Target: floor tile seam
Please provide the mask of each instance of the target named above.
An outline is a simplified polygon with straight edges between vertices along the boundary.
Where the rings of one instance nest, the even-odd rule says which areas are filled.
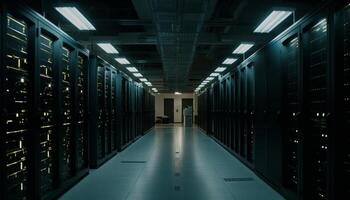
[[[140,180],[141,175],[143,174],[145,170],[147,165],[148,165],[148,163],[147,161],[139,171],[139,173],[133,184],[129,184],[132,185],[133,185],[133,187],[129,187],[129,189],[124,199],[126,200],[129,199],[129,198],[134,190],[135,187]],[[149,153],[148,158],[145,160],[149,161],[151,156],[152,155],[153,155],[156,149],[156,148],[151,149],[152,153]],[[156,137],[155,132],[151,133],[148,134],[153,134],[154,136],[152,137]],[[155,131],[155,130],[156,129],[152,130]]]

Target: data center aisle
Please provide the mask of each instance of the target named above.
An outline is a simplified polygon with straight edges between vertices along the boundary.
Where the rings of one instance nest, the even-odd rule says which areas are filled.
[[[178,125],[163,125],[152,129],[150,133],[141,138],[137,142],[96,170],[92,172],[78,184],[60,198],[63,200],[89,199],[100,200],[117,200],[121,199],[136,200],[162,200],[166,199],[211,200],[261,200],[265,199],[272,200],[284,199],[241,163],[210,138],[204,134],[200,132],[198,128],[185,128]]]

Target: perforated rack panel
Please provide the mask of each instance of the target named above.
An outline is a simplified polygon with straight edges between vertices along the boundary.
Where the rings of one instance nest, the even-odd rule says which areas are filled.
[[[350,8],[349,6],[344,9],[344,19],[343,23],[344,27],[344,55],[343,78],[343,96],[344,110],[343,108],[344,116],[345,130],[350,130]],[[346,152],[345,152],[343,164],[344,164],[344,171],[343,178],[344,180],[349,180],[350,178],[350,148],[346,148]],[[345,191],[345,195],[349,196],[350,194],[350,182],[346,181],[344,187]],[[345,141],[346,147],[349,147],[350,143],[350,138],[349,134],[345,134]]]
[[[54,85],[53,80],[53,40],[49,37],[45,35],[41,34],[40,37],[40,103],[40,124],[40,170],[41,174],[40,177],[41,183],[40,187],[41,195],[43,195],[47,192],[53,189],[53,150],[54,124],[54,110],[53,112],[54,102],[53,89]]]
[[[7,185],[5,189],[9,199],[27,199],[26,190],[28,186],[28,170],[27,166],[28,158],[27,142],[29,125],[28,123],[30,115],[28,111],[30,104],[29,94],[31,91],[32,83],[30,75],[30,69],[28,63],[28,26],[26,22],[9,14],[7,15],[6,44],[6,56],[4,62],[4,75],[5,79],[4,84],[4,92],[3,92],[6,111],[4,114],[5,126],[5,159],[5,173]]]
[[[298,55],[299,41],[297,37],[295,37],[285,45],[286,49],[286,57],[285,59],[287,63],[287,72],[286,99],[286,121],[285,134],[284,161],[284,182],[285,186],[297,192],[297,188],[299,179],[299,174],[298,165],[300,157],[298,150],[298,146],[300,142],[300,138],[301,132],[299,125],[298,118],[300,115],[300,105],[298,83]]]
[[[62,105],[63,113],[62,129],[63,135],[63,165],[61,174],[63,179],[67,178],[71,175],[72,171],[72,152],[73,154],[72,147],[72,109],[73,101],[72,103],[73,98],[71,90],[72,90],[72,85],[71,62],[71,53],[69,49],[65,47],[62,47],[62,59],[63,63],[61,71],[62,81],[61,87],[62,87],[63,107]]]
[[[78,55],[77,76],[77,89],[78,93],[77,112],[77,149],[78,150],[77,157],[77,167],[79,170],[83,169],[87,167],[87,157],[88,159],[87,144],[88,140],[87,133],[87,111],[88,105],[87,107],[88,88],[87,90],[88,84],[88,78],[87,74],[88,72],[87,67],[88,61],[86,56],[82,55]]]
[[[309,170],[310,184],[309,186],[310,190],[310,198],[317,200],[321,200],[328,199],[328,182],[327,175],[329,163],[328,160],[329,142],[328,138],[329,132],[327,116],[328,118],[329,114],[327,110],[328,84],[327,79],[327,23],[326,19],[322,19],[316,24],[306,33],[308,37],[307,43],[308,47],[308,54],[306,57],[308,63],[305,67],[307,88],[306,89],[306,104],[308,111],[309,124],[308,129],[310,136],[308,151],[311,153],[308,163],[310,171]]]

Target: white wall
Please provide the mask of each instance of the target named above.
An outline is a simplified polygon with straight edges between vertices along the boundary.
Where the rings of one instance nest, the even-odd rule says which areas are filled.
[[[173,98],[174,100],[174,123],[181,122],[182,116],[182,99],[185,98],[191,98],[194,100],[193,105],[193,109],[194,113],[197,113],[197,105],[195,101],[195,95],[192,93],[184,93],[180,95],[175,95],[172,93],[163,93],[159,94],[156,94],[155,97],[155,117],[164,115],[164,99],[167,98]]]

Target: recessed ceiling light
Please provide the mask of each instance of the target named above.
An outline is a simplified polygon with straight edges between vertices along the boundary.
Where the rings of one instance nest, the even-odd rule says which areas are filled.
[[[183,93],[179,92],[177,92],[177,91],[173,93],[176,95],[181,95]]]
[[[211,77],[215,77],[221,75],[218,73],[211,73],[210,75]]]
[[[205,79],[210,81],[214,79],[214,77],[208,77]]]
[[[138,72],[137,68],[133,67],[127,67],[126,69],[130,72]]]
[[[112,44],[108,43],[97,43],[97,45],[107,53],[110,54],[117,54],[119,53]]]
[[[219,67],[215,69],[215,72],[222,72],[226,70],[226,67]]]
[[[134,73],[132,74],[136,77],[142,77],[144,76],[140,73]]]
[[[226,58],[223,62],[222,64],[232,64],[236,61],[238,60],[235,58]]]
[[[144,83],[148,86],[152,86],[152,83],[147,81],[147,82]]]
[[[125,58],[115,58],[115,59],[118,63],[123,65],[130,64],[130,62]]]
[[[140,78],[139,80],[142,82],[146,82],[149,81],[145,78]]]
[[[253,47],[255,45],[252,43],[241,43],[233,52],[233,54],[242,54],[246,53],[249,49]]]
[[[254,32],[259,33],[268,33],[274,29],[276,27],[289,16],[293,13],[290,11],[272,11],[269,15],[254,31]]]
[[[76,7],[55,7],[56,10],[69,21],[80,30],[96,30],[94,26],[86,19]]]

